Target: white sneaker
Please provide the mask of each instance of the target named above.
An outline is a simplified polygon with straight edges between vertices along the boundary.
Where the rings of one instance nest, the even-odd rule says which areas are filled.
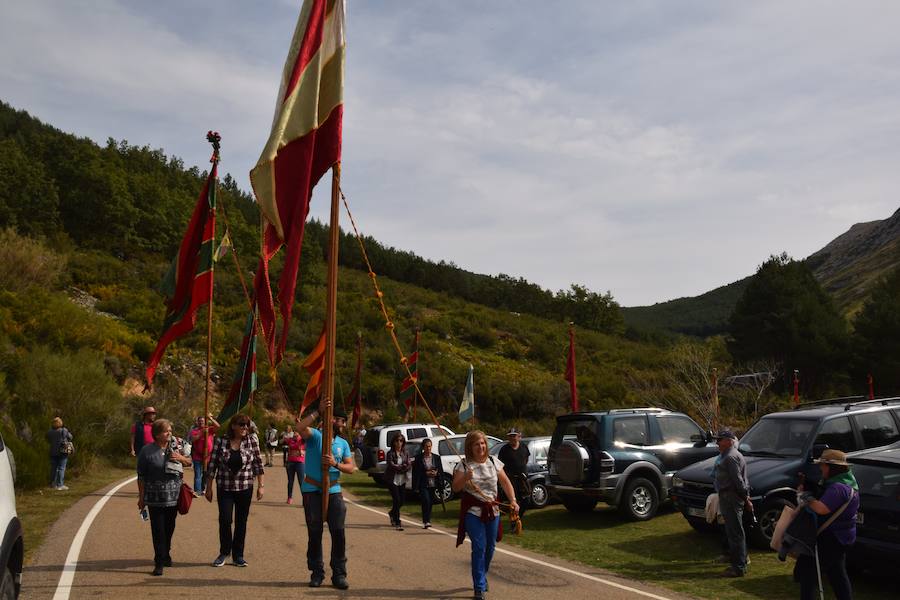
[[[56,487],[56,490],[60,491],[64,491],[69,489],[69,487],[64,485],[63,485]]]

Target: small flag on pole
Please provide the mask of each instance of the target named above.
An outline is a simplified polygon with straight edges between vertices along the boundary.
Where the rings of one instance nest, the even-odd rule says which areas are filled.
[[[407,358],[407,365],[409,369],[409,375],[402,381],[400,389],[399,398],[403,405],[403,409],[408,418],[410,414],[410,410],[416,395],[415,384],[418,380],[418,369],[417,365],[419,336],[419,331],[417,328],[414,339],[414,346],[412,354]]]
[[[308,407],[312,405],[319,396],[324,371],[326,338],[326,332],[323,326],[323,330],[316,344],[302,365],[311,375],[299,412],[302,414]]]
[[[248,316],[237,370],[227,399],[219,415],[217,420],[222,422],[238,413],[246,405],[257,388],[256,352],[257,330],[257,323],[256,306]]]
[[[361,414],[361,353],[362,349],[361,334],[358,334],[357,343],[357,362],[355,378],[353,387],[344,404],[352,404],[351,430],[355,429],[359,422]]]
[[[565,378],[569,383],[570,387],[571,407],[571,412],[579,412],[579,407],[576,378],[575,344],[574,329],[570,323],[569,333],[570,341]]]
[[[227,253],[233,246],[229,231],[226,229],[225,233],[222,238],[215,254],[215,262],[219,262]]]
[[[463,399],[459,409],[459,422],[462,424],[469,420],[474,418],[475,405],[474,388],[474,368],[470,363]]]
[[[867,377],[868,391],[868,399],[872,401],[875,397],[874,392],[874,380],[872,375],[868,373]]]
[[[799,404],[799,370],[795,369],[793,373],[793,402],[795,406]]]

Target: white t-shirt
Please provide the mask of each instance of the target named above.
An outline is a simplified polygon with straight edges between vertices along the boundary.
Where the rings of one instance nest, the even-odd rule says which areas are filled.
[[[403,472],[398,472],[394,474],[393,485],[400,487],[404,487],[406,483],[407,477],[407,473]],[[397,467],[403,464],[402,455],[394,454],[394,463]]]
[[[492,456],[486,459],[483,463],[474,462],[467,463],[473,472],[473,479],[467,482],[464,490],[483,501],[493,501],[497,498],[498,476],[498,469],[503,469],[503,462]],[[481,507],[470,507],[468,512],[477,517],[481,517]],[[466,468],[466,463],[465,459],[456,465],[455,471],[464,472]]]

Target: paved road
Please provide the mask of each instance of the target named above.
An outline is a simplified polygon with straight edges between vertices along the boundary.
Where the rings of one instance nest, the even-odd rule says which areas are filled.
[[[327,586],[315,590],[307,588],[308,574],[305,565],[306,534],[302,507],[285,505],[285,472],[281,467],[267,469],[266,491],[269,495],[251,508],[245,557],[251,565],[247,568],[209,566],[218,549],[216,505],[197,498],[189,515],[179,517],[171,551],[175,565],[166,569],[163,577],[152,577],[152,542],[148,525],[140,520],[136,509],[137,487],[133,481],[115,492],[99,512],[84,539],[71,587],[71,598],[160,598],[183,597],[199,598],[232,597],[273,598],[296,592],[316,598],[411,598],[422,599],[471,598],[468,544],[455,549],[455,532],[422,529],[411,521],[402,533],[389,528],[387,513],[350,501],[347,515],[349,590],[343,592]],[[500,544],[489,574],[491,599],[541,600],[602,598],[607,599],[686,598],[672,592],[619,578],[595,569],[514,549]],[[113,486],[82,499],[55,524],[24,576],[23,595],[24,599],[53,599],[72,541],[91,509]],[[325,533],[325,550],[327,563],[329,537]]]

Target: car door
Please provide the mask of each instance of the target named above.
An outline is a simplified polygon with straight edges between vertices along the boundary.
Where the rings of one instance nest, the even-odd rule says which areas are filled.
[[[886,410],[878,410],[880,411],[858,413],[852,417],[856,424],[864,449],[871,449],[890,445],[900,441],[900,431],[890,412]]]
[[[666,472],[673,472],[710,457],[718,453],[718,449],[705,441],[706,437],[702,429],[691,418],[681,415],[660,415],[655,418],[659,433],[658,443],[653,448],[654,453],[664,465]],[[692,441],[691,436],[701,436],[704,441],[699,442]]]

